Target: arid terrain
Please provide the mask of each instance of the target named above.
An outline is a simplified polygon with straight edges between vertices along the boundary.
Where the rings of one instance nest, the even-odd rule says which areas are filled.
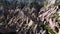
[[[10,0],[9,1],[6,0],[6,1],[3,0],[4,1],[0,0],[0,34],[60,34],[60,0],[50,0],[48,1],[48,0],[44,1],[44,0],[42,0],[38,2],[37,0],[34,1],[30,1],[28,2],[27,0],[25,4],[25,1],[24,2],[22,2],[18,0],[17,2],[16,0],[14,1],[14,0],[13,1],[10,1]],[[19,1],[19,2],[18,2]]]

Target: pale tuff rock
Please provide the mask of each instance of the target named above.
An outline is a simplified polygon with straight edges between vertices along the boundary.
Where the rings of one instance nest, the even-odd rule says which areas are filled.
[[[44,34],[45,34],[46,30],[45,30],[41,33]]]
[[[56,7],[52,7],[54,8],[51,8],[47,11],[39,15],[40,18],[41,16],[41,20],[44,21],[44,19],[49,18],[51,14],[54,14],[58,8]],[[55,8],[56,8],[56,9],[55,10]]]
[[[60,10],[57,12],[60,17]]]
[[[44,21],[46,21],[49,22],[49,28],[50,26],[52,30],[53,29],[54,32],[55,30],[54,31],[55,28],[54,27],[58,25],[56,24],[54,19],[52,22],[52,18],[50,18],[51,15],[55,13],[56,13],[56,12],[58,8],[58,6],[54,6],[56,7],[52,7],[50,8],[46,11],[47,10],[43,8],[45,11],[44,13],[43,11],[43,13],[39,15],[41,21],[43,21],[45,20],[43,19],[47,19]],[[47,6],[47,8],[48,8],[48,7]]]
[[[53,22],[51,18],[49,20],[49,26],[54,30],[55,23]]]
[[[49,3],[47,4],[55,4],[55,1],[57,0],[45,0]]]
[[[33,23],[33,21],[31,19],[28,25],[30,27]]]
[[[47,4],[47,8],[48,7],[55,4],[56,0],[46,0]]]
[[[33,30],[36,30],[37,26],[37,24],[36,24]]]
[[[8,24],[11,24],[13,19],[12,17]]]
[[[58,33],[59,34],[60,34],[60,28]]]
[[[60,20],[60,17],[57,19]]]

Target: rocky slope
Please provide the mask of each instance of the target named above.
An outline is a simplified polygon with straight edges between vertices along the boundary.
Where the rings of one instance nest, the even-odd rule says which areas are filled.
[[[34,2],[30,4],[25,4],[21,3],[19,4],[15,3],[14,5],[14,2],[12,3],[7,2],[6,5],[4,2],[0,3],[0,34],[60,34],[60,8],[59,3],[57,4],[56,0],[53,1],[55,2],[51,1],[45,2],[41,4],[37,3],[34,3]],[[47,3],[48,3],[48,4],[47,5]]]

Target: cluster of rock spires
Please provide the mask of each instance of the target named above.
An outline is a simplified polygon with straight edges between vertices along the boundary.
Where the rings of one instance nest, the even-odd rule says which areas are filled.
[[[37,6],[39,5],[33,5],[32,7],[28,5],[24,5],[22,9],[19,5],[14,8],[11,8],[11,6],[8,10],[5,5],[1,4],[0,7],[0,34],[60,34],[60,21],[59,23],[60,17],[59,18],[60,14],[60,11],[59,6],[52,5],[55,3],[51,3],[53,4],[49,4],[45,6],[39,6],[41,5]]]

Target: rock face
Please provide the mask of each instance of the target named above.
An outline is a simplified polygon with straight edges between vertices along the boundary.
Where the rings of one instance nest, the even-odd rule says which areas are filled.
[[[50,4],[55,4],[55,1],[57,0],[45,0]]]
[[[31,3],[31,5],[28,5],[28,4],[18,4],[16,3],[16,4],[14,4],[15,1],[19,1],[20,2],[19,0],[15,0],[15,1],[12,0],[10,1],[10,0],[7,1],[12,2],[10,4],[9,3],[5,4],[5,3],[1,3],[2,4],[2,6],[0,6],[0,10],[2,10],[2,11],[0,11],[1,15],[0,15],[0,32],[1,32],[1,34],[3,33],[3,34],[12,34],[13,33],[13,34],[59,34],[60,33],[60,27],[59,26],[60,26],[60,23],[58,18],[59,18],[59,15],[58,15],[59,13],[58,13],[60,10],[59,10],[58,6],[54,5],[56,0],[50,0],[48,1],[48,0],[46,0],[48,3],[46,6],[41,6],[41,5],[39,5],[38,3]],[[33,0],[33,1],[40,1],[43,2],[44,0]],[[28,3],[30,0],[28,0],[28,1],[26,0]],[[20,1],[23,1],[23,0]],[[24,0],[25,3],[25,0]],[[49,5],[50,2],[50,5]],[[4,11],[4,12],[1,12]],[[42,3],[43,4],[43,3]],[[16,6],[15,6],[16,5]],[[49,6],[48,5],[49,5]],[[13,6],[13,7],[12,6]],[[15,6],[15,7],[14,6]]]

